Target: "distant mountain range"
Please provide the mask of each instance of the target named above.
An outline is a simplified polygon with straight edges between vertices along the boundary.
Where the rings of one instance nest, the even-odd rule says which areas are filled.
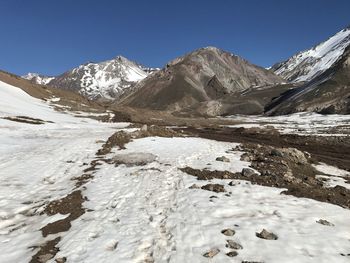
[[[165,110],[178,113],[214,115],[237,114],[283,114],[301,111],[313,111],[329,113],[350,113],[350,88],[349,65],[350,28],[345,28],[325,41],[307,50],[297,53],[285,61],[277,63],[268,70],[250,63],[246,60],[237,56],[214,47],[201,48],[171,61],[162,69],[154,68],[149,68],[120,56],[110,60],[98,63],[87,63],[66,72],[58,76],[43,76],[39,74],[30,73],[22,77],[34,83],[77,92],[91,100],[106,101],[119,105],[157,110]]]
[[[34,73],[30,73],[22,77],[37,84],[46,85],[53,87],[75,91],[92,100],[113,100],[117,98],[136,83],[146,77],[153,72],[158,70],[155,68],[148,68],[127,59],[121,56],[117,56],[116,58],[98,63],[92,63],[92,62],[81,65],[58,76],[52,77],[47,77]]]

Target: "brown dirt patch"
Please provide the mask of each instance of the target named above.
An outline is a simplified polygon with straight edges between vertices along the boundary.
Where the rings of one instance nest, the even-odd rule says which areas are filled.
[[[42,233],[44,237],[50,234],[54,234],[62,232],[69,230],[71,226],[71,222],[79,217],[86,212],[82,205],[85,200],[82,195],[81,190],[76,190],[63,198],[58,200],[53,201],[47,205],[44,211],[47,215],[51,216],[59,213],[64,215],[69,214],[69,216],[64,219],[56,221],[57,222],[50,223],[42,228]]]
[[[59,242],[61,239],[61,237],[56,237],[58,238],[49,241],[42,245],[37,253],[31,258],[30,263],[41,263],[45,262],[50,259],[51,259],[56,255],[59,250],[56,246]]]

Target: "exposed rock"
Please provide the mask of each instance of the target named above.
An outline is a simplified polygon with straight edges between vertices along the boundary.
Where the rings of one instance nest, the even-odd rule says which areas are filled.
[[[202,186],[201,189],[211,191],[218,193],[219,192],[224,192],[226,191],[223,185],[219,184],[209,184]]]
[[[146,132],[148,128],[147,125],[148,124],[144,124],[141,128],[140,130],[143,132]]]
[[[283,155],[284,153],[286,157],[287,155],[287,158],[295,163],[300,164],[307,164],[308,162],[308,161],[304,153],[295,148],[284,148],[286,149],[282,149]]]
[[[229,229],[225,229],[221,231],[222,234],[227,236],[231,236],[235,235],[235,230],[231,229],[227,228]]]
[[[277,240],[278,238],[278,236],[271,232],[269,232],[265,229],[263,229],[260,233],[256,233],[256,236],[263,239],[270,240]]]
[[[214,248],[212,249],[207,252],[203,254],[203,256],[208,258],[212,258],[217,255],[220,251],[218,248]]]
[[[253,169],[247,168],[243,168],[241,173],[242,173],[243,176],[249,177],[255,175],[256,175],[256,173]]]
[[[249,162],[253,159],[251,157],[248,153],[244,153],[243,155],[242,153],[240,160],[243,161]]]
[[[106,245],[106,250],[111,251],[115,250],[117,248],[118,244],[119,243],[115,240],[110,240]]]
[[[68,260],[67,259],[66,257],[63,257],[55,259],[55,262],[58,263],[64,263]]]
[[[226,240],[227,242],[226,246],[227,248],[236,249],[243,249],[243,246],[240,244],[232,240]]]
[[[276,149],[272,149],[271,151],[271,155],[274,156],[283,157],[283,154],[280,150]]]
[[[53,258],[54,255],[48,253],[48,254],[41,255],[38,257],[38,261],[41,262],[46,262]]]
[[[328,221],[323,219],[318,219],[320,220],[316,221],[317,223],[327,226],[334,226],[334,224],[333,224]]]
[[[222,156],[221,157],[217,157],[216,160],[217,161],[226,162],[230,162],[230,159],[226,158],[228,157]]]
[[[113,163],[118,165],[119,164],[124,164],[128,166],[136,166],[145,165],[152,162],[156,160],[157,156],[153,154],[149,153],[136,153],[138,152],[134,153],[120,154],[114,156],[111,161]]]
[[[189,189],[200,189],[201,187],[195,184],[194,184],[190,186]]]
[[[238,255],[238,253],[236,251],[232,251],[225,254],[230,257],[234,257]]]

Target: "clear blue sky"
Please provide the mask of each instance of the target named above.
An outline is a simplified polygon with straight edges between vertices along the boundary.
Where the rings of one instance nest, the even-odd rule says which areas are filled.
[[[113,58],[119,54],[146,65],[161,67],[169,60],[195,49],[209,45],[218,47],[241,56],[258,65],[267,66],[284,59],[298,51],[308,48],[332,35],[350,24],[350,0],[265,0],[247,0],[241,1],[225,0],[189,0],[185,1],[149,0],[145,1],[127,0],[123,1],[91,0],[0,0],[1,37],[0,42],[0,68],[20,75],[29,72],[37,72],[48,75],[55,75],[88,61],[101,61]]]

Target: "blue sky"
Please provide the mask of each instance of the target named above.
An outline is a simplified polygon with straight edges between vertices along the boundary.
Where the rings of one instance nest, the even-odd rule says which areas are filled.
[[[0,0],[0,19],[1,28],[0,49],[0,69],[21,75],[28,72],[37,72],[48,75],[56,75],[85,62],[106,60],[121,55],[146,65],[160,67],[173,58],[198,48],[208,46],[215,46],[239,55],[258,65],[267,66],[284,59],[301,50],[308,48],[332,35],[350,24],[350,0],[344,0],[289,0],[243,0],[188,1],[179,0],[175,1],[157,0],[138,1],[134,0],[122,1],[90,0]]]

